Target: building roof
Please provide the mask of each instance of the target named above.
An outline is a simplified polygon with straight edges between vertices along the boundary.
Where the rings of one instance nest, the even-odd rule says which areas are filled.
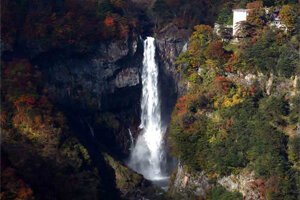
[[[245,12],[251,9],[233,9],[232,11]]]

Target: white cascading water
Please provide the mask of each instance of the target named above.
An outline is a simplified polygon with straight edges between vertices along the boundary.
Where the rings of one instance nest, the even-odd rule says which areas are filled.
[[[134,147],[134,139],[131,131],[129,127],[128,130],[130,138],[130,149],[128,150],[132,151]]]
[[[130,159],[128,165],[133,169],[139,173],[143,174],[146,179],[153,180],[157,180],[164,179],[162,169],[164,162],[163,137],[165,130],[162,125],[161,120],[161,115],[160,102],[158,92],[158,67],[155,61],[155,39],[152,37],[148,37],[144,42],[144,55],[143,62],[142,83],[143,87],[142,91],[141,112],[141,122],[140,126],[141,132],[137,139],[136,143],[134,147],[131,152]]]

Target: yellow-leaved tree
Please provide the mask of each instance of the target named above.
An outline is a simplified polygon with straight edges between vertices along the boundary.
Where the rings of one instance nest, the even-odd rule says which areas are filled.
[[[289,31],[292,31],[296,29],[296,25],[297,11],[293,6],[289,5],[284,5],[281,10],[279,14],[280,18],[280,19],[287,27]]]

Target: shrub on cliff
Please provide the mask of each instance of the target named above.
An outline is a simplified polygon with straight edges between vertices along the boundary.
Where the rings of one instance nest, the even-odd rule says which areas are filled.
[[[295,51],[295,47],[289,42],[289,38],[286,36],[281,37],[280,31],[270,29],[265,31],[264,32],[257,42],[252,43],[248,43],[248,45],[242,51],[241,55],[243,60],[247,63],[245,67],[251,68],[255,71],[266,73],[272,73],[277,75],[281,75],[286,77],[290,77],[292,75],[296,73],[296,67],[298,63],[298,59],[295,58],[298,57],[298,53]]]
[[[254,171],[257,178],[265,181],[267,186],[261,191],[261,195],[271,199],[295,199],[296,195],[297,175],[298,158],[295,153],[298,148],[295,144],[297,138],[292,136],[297,129],[295,125],[298,121],[297,112],[298,104],[291,95],[295,93],[294,89],[288,93],[278,91],[272,95],[265,94],[261,87],[261,83],[241,80],[241,74],[252,73],[256,74],[261,73],[265,75],[274,74],[279,78],[275,80],[283,80],[292,83],[287,79],[296,75],[298,62],[296,58],[298,56],[295,36],[286,34],[279,30],[265,28],[260,36],[255,29],[255,37],[242,40],[235,44],[235,52],[232,54],[223,48],[224,43],[218,40],[216,36],[212,35],[210,27],[204,25],[197,27],[191,38],[189,49],[177,58],[178,70],[185,74],[185,79],[188,83],[187,93],[178,100],[173,113],[170,128],[170,138],[173,154],[184,164],[194,170],[203,170],[207,173],[216,174],[223,176],[233,174],[237,174],[243,169]],[[197,75],[200,82],[193,81],[189,77]],[[280,185],[272,184],[272,182],[280,181]],[[217,197],[220,192],[216,192]]]
[[[106,165],[96,167],[92,161],[88,151],[71,132],[64,114],[54,107],[47,93],[47,89],[42,81],[42,76],[37,67],[33,67],[27,59],[14,59],[11,61],[1,63],[3,64],[1,76],[2,80],[1,97],[2,97],[1,108],[1,151],[5,152],[11,166],[5,167],[6,171],[13,167],[18,175],[23,178],[16,182],[20,187],[2,187],[5,189],[2,197],[5,198],[12,194],[8,199],[13,198],[24,198],[32,199],[32,188],[35,198],[40,199],[99,199],[99,197],[115,197],[119,194],[107,194],[114,189],[108,190],[108,186],[104,185],[105,180],[105,176],[99,177],[101,172],[106,170]],[[16,180],[8,180],[9,184],[13,184]],[[26,186],[30,184],[30,189]],[[1,157],[1,162],[3,161],[3,157]]]
[[[231,2],[229,2],[224,5],[222,5],[222,7],[219,12],[218,15],[218,17],[216,21],[217,23],[222,24],[232,25],[233,23],[233,11],[232,13],[233,3]]]
[[[285,24],[289,31],[294,31],[296,28],[297,15],[299,11],[299,7],[295,7],[291,5],[283,5],[281,10],[279,14],[280,20]]]
[[[12,1],[4,0],[1,7],[3,21],[2,32],[3,40],[6,45],[11,48],[16,44],[27,47],[26,45],[37,45],[45,50],[53,48],[70,47],[80,52],[90,52],[95,42],[107,39],[122,39],[127,37],[131,28],[137,28],[136,20],[132,17],[139,14],[139,9],[137,6],[134,12],[127,9],[133,6],[131,1],[117,1],[103,0],[99,1],[89,0],[68,0],[60,2],[56,1],[31,1],[27,0],[23,1]],[[110,19],[110,24],[106,19]]]
[[[243,198],[242,194],[241,194],[238,192],[231,192],[227,191],[224,187],[220,186],[216,186],[218,187],[214,188],[210,191],[209,192],[206,198],[206,200],[242,200]]]

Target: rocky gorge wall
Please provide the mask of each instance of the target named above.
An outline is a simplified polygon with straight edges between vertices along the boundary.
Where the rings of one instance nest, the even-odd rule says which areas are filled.
[[[14,48],[14,52],[6,48],[2,49],[2,54],[5,61],[17,56],[27,58],[35,69],[42,72],[43,82],[43,87],[50,99],[51,103],[66,116],[69,130],[87,150],[93,163],[103,171],[99,174],[106,178],[106,183],[111,182],[107,187],[114,187],[115,181],[122,194],[132,197],[128,189],[133,190],[146,184],[142,177],[131,180],[136,174],[124,166],[124,160],[129,156],[130,139],[128,131],[129,127],[135,139],[139,132],[138,128],[140,121],[140,102],[142,90],[141,76],[143,53],[143,38],[135,32],[123,39],[108,40],[93,44],[88,51],[83,52],[71,46],[61,46],[51,47],[39,40],[19,44]],[[180,73],[176,72],[174,62],[186,44],[189,32],[177,31],[175,27],[171,27],[167,32],[162,32],[156,35],[157,60],[160,72],[159,79],[162,109],[163,123],[167,126],[177,98],[182,88],[179,87]],[[100,154],[105,152],[112,156],[106,164]],[[116,177],[111,180],[107,176],[111,176],[114,172]],[[102,169],[105,164],[110,165],[106,170]],[[142,188],[138,196],[143,194]]]
[[[106,142],[105,146],[114,147],[113,151],[125,158],[127,156],[130,143],[128,128],[130,128],[134,136],[137,137],[140,114],[140,102],[142,89],[141,76],[143,53],[143,39],[139,36],[134,37],[130,37],[125,40],[119,40],[100,43],[94,52],[88,55],[72,54],[64,54],[60,52],[42,53],[35,62],[42,67],[48,87],[47,87],[54,101],[62,108],[71,114],[76,123],[83,123],[87,131],[85,134],[90,135],[88,126],[92,126],[95,138]],[[181,32],[176,35],[168,33],[162,33],[156,38],[157,53],[156,59],[159,65],[160,72],[159,79],[163,119],[165,125],[169,124],[168,123],[179,93],[182,93],[179,83],[180,79],[180,73],[176,72],[174,62],[186,43],[188,35],[188,32]]]
[[[142,89],[141,75],[143,55],[143,38],[140,36],[130,36],[124,40],[105,41],[94,45],[94,51],[85,54],[64,48],[52,50],[48,50],[32,45],[33,52],[29,51],[27,53],[31,55],[32,61],[42,72],[44,80],[49,96],[56,107],[63,111],[68,120],[69,126],[82,145],[87,149],[93,161],[99,166],[103,165],[103,160],[99,156],[100,152],[105,152],[111,155],[109,162],[107,160],[109,175],[115,174],[115,180],[111,180],[126,198],[134,199],[154,195],[153,199],[162,192],[156,195],[156,189],[151,189],[151,184],[146,182],[141,176],[133,172],[124,165],[124,161],[128,158],[130,145],[130,139],[128,129],[130,129],[136,139],[139,132],[138,128],[140,121],[140,104]],[[175,67],[173,62],[180,52],[185,43],[184,41],[167,40],[162,36],[157,42],[157,55],[156,59],[159,64],[160,70],[160,91],[163,98],[162,104],[164,116],[163,118],[166,126],[168,124],[169,118],[176,101],[178,92],[177,85],[179,78],[179,74],[174,71]],[[154,190],[148,194],[145,190]]]
[[[139,132],[138,128],[140,121],[140,102],[142,90],[141,74],[143,54],[143,40],[141,36],[126,39],[101,43],[93,54],[87,55],[80,55],[74,54],[61,56],[59,52],[50,56],[45,54],[36,61],[43,66],[43,71],[46,76],[47,87],[54,101],[66,112],[74,126],[78,130],[77,137],[84,141],[86,146],[95,146],[91,149],[97,149],[98,144],[104,151],[109,153],[119,160],[123,160],[128,157],[130,145],[129,128],[136,139]],[[172,111],[179,95],[184,92],[184,88],[180,86],[181,74],[177,72],[174,64],[177,57],[186,47],[189,31],[181,31],[174,33],[173,26],[168,32],[160,33],[156,39],[156,59],[159,65],[159,76],[160,92],[162,108],[162,119],[165,126],[168,125]],[[128,170],[119,162],[117,169],[113,163],[112,166],[116,172],[117,184],[124,186],[124,181],[133,182],[130,178],[126,180],[124,171]],[[175,162],[171,159],[167,171],[173,169]],[[130,197],[130,192],[122,186],[121,190],[125,194]],[[126,187],[132,188],[134,184],[139,184],[140,180],[138,182]],[[123,174],[120,180],[119,173]],[[166,142],[166,147],[168,150],[168,145]]]
[[[12,34],[7,35],[12,42],[1,40],[1,53],[3,61],[9,63],[3,74],[10,71],[12,61],[16,61],[26,68],[26,65],[18,60],[26,59],[38,73],[42,74],[43,81],[36,83],[36,96],[28,96],[26,106],[35,108],[34,99],[39,99],[38,95],[45,94],[51,103],[45,110],[45,117],[54,108],[66,118],[66,124],[54,141],[41,141],[41,145],[37,146],[35,138],[28,140],[25,129],[21,131],[26,140],[17,145],[10,141],[6,144],[4,154],[10,153],[10,165],[19,170],[18,175],[31,185],[38,195],[51,194],[47,199],[60,199],[84,199],[99,199],[107,195],[107,199],[164,199],[159,197],[165,194],[139,175],[124,165],[130,153],[131,142],[129,128],[135,139],[139,133],[142,86],[141,74],[143,55],[143,40],[148,34],[156,38],[156,58],[159,68],[159,90],[161,101],[162,123],[167,129],[177,99],[188,91],[190,85],[176,68],[175,62],[179,54],[187,50],[191,30],[183,22],[188,21],[177,10],[185,9],[184,13],[193,15],[185,5],[173,10],[174,20],[165,19],[169,6],[152,8],[156,1],[146,2],[137,10],[129,5],[112,8],[112,12],[118,11],[118,15],[113,15],[109,12],[97,19],[98,11],[91,15],[90,11],[97,7],[90,6],[86,11],[79,3],[74,11],[67,12],[63,5],[48,8],[46,1],[39,6],[29,3],[22,5],[23,1],[8,7],[13,18],[4,21],[10,22],[4,31],[11,30]],[[268,189],[266,185],[271,183],[256,178],[252,172],[246,171],[221,177],[215,174],[208,174],[201,170],[194,172],[179,163],[175,159],[169,158],[168,172],[175,169],[169,183],[168,199],[200,199],[213,188],[221,185],[226,191],[239,192],[247,199],[264,199],[261,190]],[[250,86],[255,83],[268,95],[281,95],[282,91],[287,91],[288,97],[296,94],[299,75],[291,79],[282,81],[280,76],[263,76],[252,74],[238,74],[226,72],[226,78],[243,86]],[[196,24],[215,20],[208,12],[210,8],[189,2],[199,16],[193,19]],[[282,131],[292,134],[299,135],[300,126],[298,122],[297,128],[289,127]],[[169,132],[165,133],[166,151],[170,151],[168,141]],[[15,82],[18,72],[7,78],[8,82]],[[8,122],[9,135],[18,136]],[[30,89],[31,83],[24,73],[25,82]],[[64,162],[56,162],[61,159],[60,154],[67,157]],[[25,13],[36,10],[43,11],[38,13],[32,12],[28,17]],[[39,119],[32,117],[33,124],[38,124]],[[46,122],[40,126],[46,125],[47,118],[42,116],[41,120]],[[8,111],[18,102],[12,101]],[[53,142],[53,149],[44,147]],[[60,12],[66,14],[58,21]],[[44,148],[47,155],[40,156]],[[47,20],[43,20],[43,15],[49,15]],[[193,159],[196,154],[192,153],[189,156]],[[23,23],[29,25],[21,29]],[[20,128],[24,127],[21,119]],[[104,35],[112,33],[108,38]],[[53,127],[59,126],[54,122]],[[58,132],[54,128],[52,133]],[[211,114],[208,109],[207,116]],[[125,32],[119,31],[125,28]],[[22,81],[18,80],[21,86]]]
[[[162,115],[165,120],[165,124],[169,124],[170,117],[172,112],[178,96],[184,93],[185,88],[180,85],[181,77],[182,79],[180,72],[177,72],[175,62],[180,53],[187,47],[188,38],[190,34],[190,31],[186,29],[179,29],[174,26],[172,26],[167,29],[157,34],[156,40],[157,44],[157,58],[160,69],[160,74],[159,76],[161,92],[162,104]]]
[[[40,66],[42,66],[42,70],[45,75],[48,91],[55,103],[68,113],[74,124],[82,124],[85,128],[85,133],[87,137],[93,133],[95,138],[110,149],[114,153],[122,157],[128,153],[129,142],[128,137],[128,128],[131,128],[135,134],[139,122],[141,86],[140,74],[141,70],[143,49],[140,37],[131,38],[130,37],[125,40],[108,41],[100,43],[93,53],[87,55],[83,55],[74,53],[70,54],[65,54],[61,52],[54,52],[41,54],[35,62]]]
[[[130,142],[128,130],[129,127],[136,139],[138,132],[138,126],[140,122],[140,102],[142,90],[141,76],[143,53],[143,38],[139,36],[131,36],[124,40],[107,41],[99,43],[91,54],[67,53],[62,49],[55,52],[48,52],[41,49],[37,52],[33,45],[34,52],[30,52],[36,65],[42,68],[49,95],[67,115],[77,136],[95,158],[99,149],[112,155],[110,162],[114,169],[117,178],[116,182],[121,188],[122,193],[132,197],[128,190],[135,190],[135,186],[146,184],[140,176],[135,180],[131,180],[130,176],[137,176],[118,161],[128,158]],[[159,80],[163,123],[167,126],[177,98],[185,92],[186,88],[181,82],[183,77],[176,69],[175,62],[178,55],[187,48],[188,37],[191,33],[187,30],[178,30],[174,25],[156,35],[156,59],[159,65]],[[253,178],[253,174],[247,173],[219,178],[208,177],[204,172],[198,173],[192,173],[186,170],[181,165],[175,166],[169,166],[170,170],[177,167],[174,178],[170,183],[170,188],[168,192],[173,197],[180,193],[183,199],[192,196],[198,197],[203,195],[218,183],[229,191],[239,191],[248,199],[261,199],[259,188],[263,186]],[[228,78],[236,81],[240,81],[242,85],[250,85],[258,77],[251,77],[251,74],[238,76],[233,74],[228,74]],[[261,85],[269,94],[273,85],[270,77],[261,77]],[[293,88],[294,79],[287,83],[276,86]],[[273,92],[281,88],[272,88]],[[130,184],[125,186],[124,184],[129,180]],[[140,190],[137,197],[143,195]],[[170,159],[171,165],[175,163]],[[168,150],[168,142],[165,146]],[[123,174],[121,180],[119,174]]]
[[[227,190],[233,192],[237,191],[243,194],[245,200],[259,200],[264,198],[262,192],[262,190],[266,188],[265,182],[260,179],[256,179],[254,173],[245,170],[237,175],[233,175],[223,177],[211,176],[207,174],[203,171],[197,172],[192,172],[188,170],[186,166],[183,166],[179,164],[177,168],[173,173],[169,186],[168,194],[173,197],[179,197],[179,199],[191,199],[199,197],[204,196],[213,188],[218,184],[222,186]]]

